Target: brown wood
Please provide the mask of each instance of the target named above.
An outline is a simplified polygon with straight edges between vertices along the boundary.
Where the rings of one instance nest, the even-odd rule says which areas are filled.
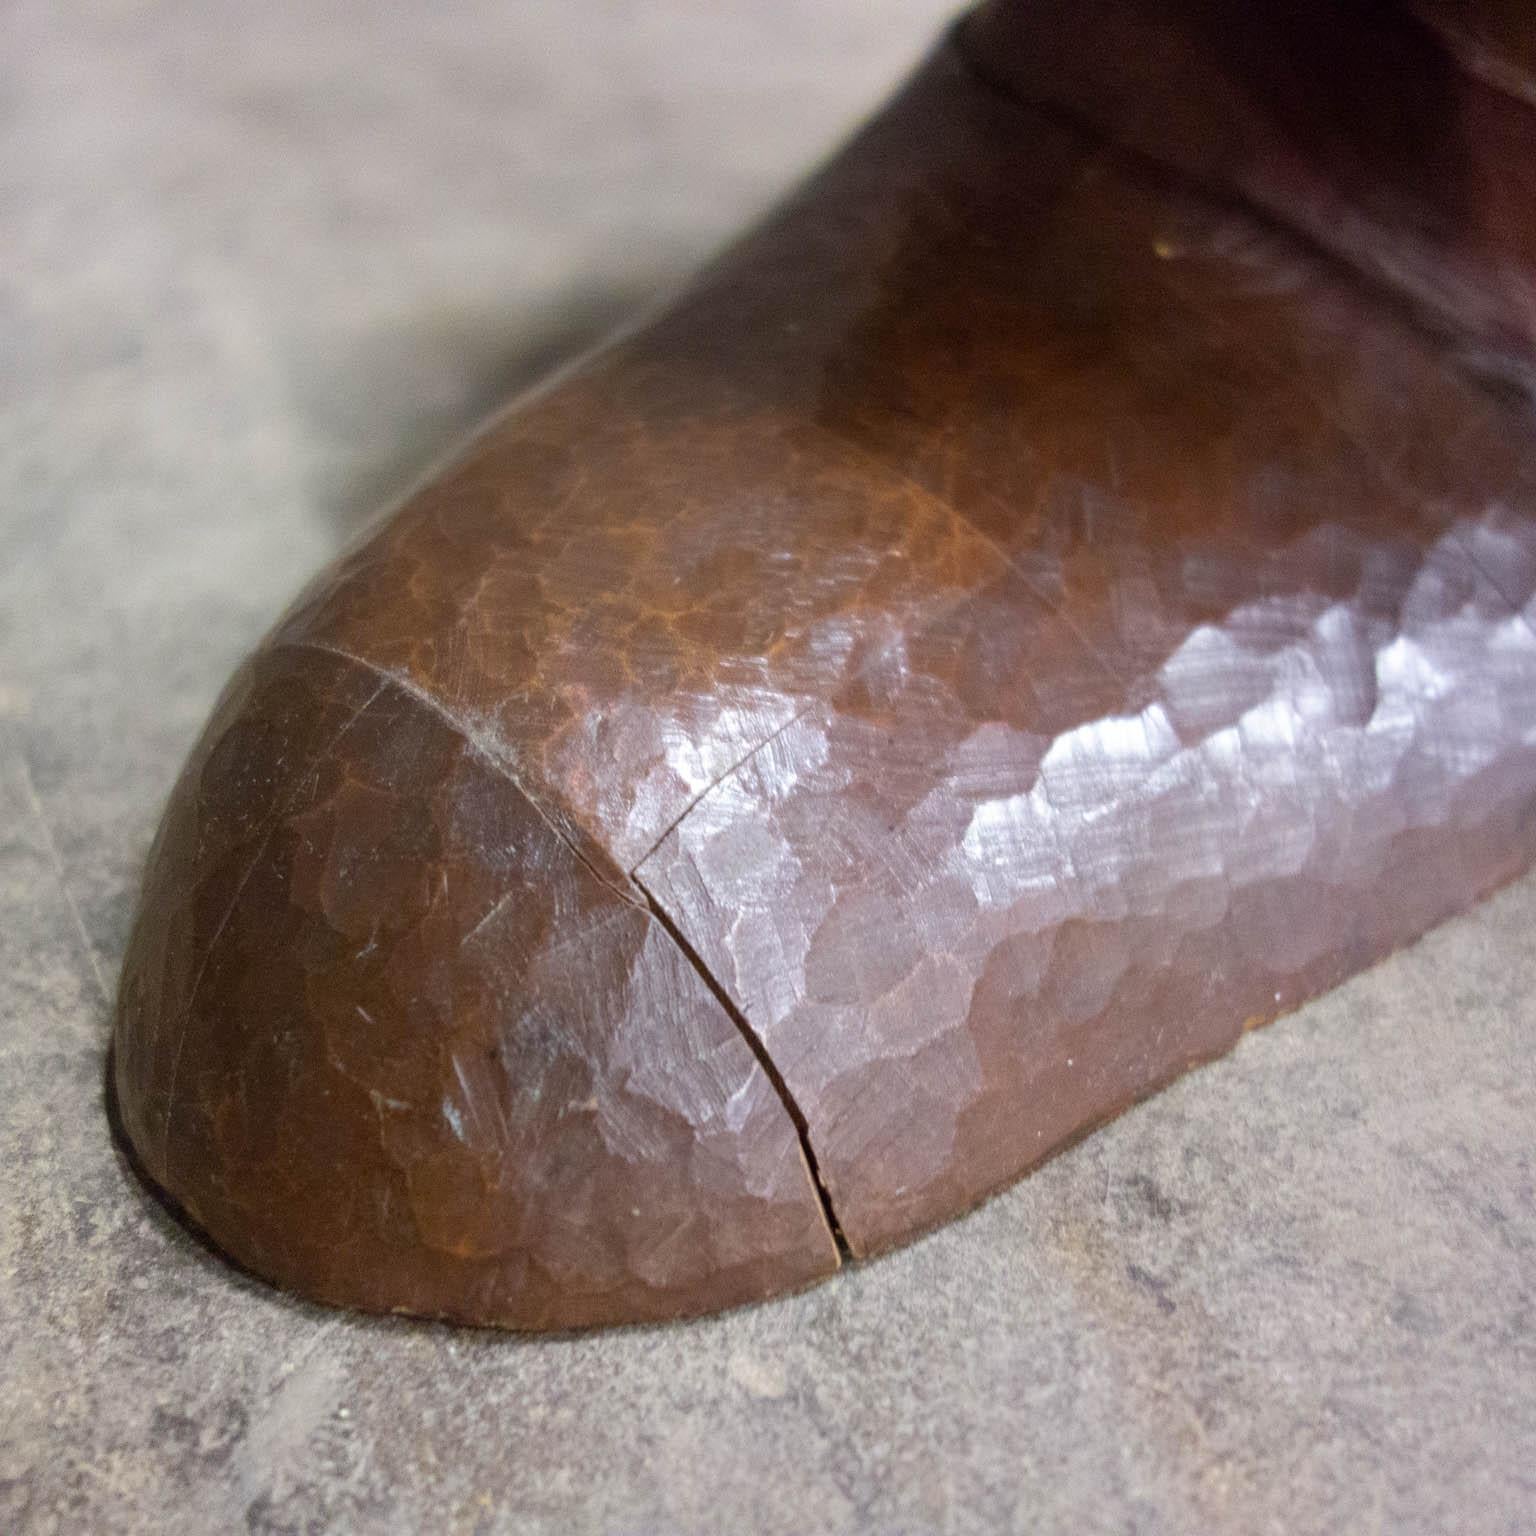
[[[230,1255],[283,1285],[332,1301],[536,1329],[656,1318],[715,1309],[808,1283],[966,1209],[1096,1123],[1480,897],[1536,854],[1536,446],[1529,403],[1536,113],[1403,9],[1298,7],[1278,72],[1267,23],[1193,0],[1052,7],[1042,2],[970,18],[848,150],[660,317],[488,428],[458,464],[314,582],[230,687],[174,794],[153,855],[122,987],[115,1075],[124,1124],[145,1168]],[[1340,110],[1340,80],[1301,67],[1344,37],[1360,103],[1425,96],[1452,148],[1412,164],[1415,143]],[[1136,79],[1116,50],[1151,38],[1167,66]]]

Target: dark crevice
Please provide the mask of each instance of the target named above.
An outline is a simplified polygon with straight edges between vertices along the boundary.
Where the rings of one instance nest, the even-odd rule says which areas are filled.
[[[818,696],[796,709],[790,718],[751,748],[690,799],[666,826],[629,870],[629,878],[638,885],[638,871],[660,848],[694,810],[719,787],[735,776],[755,758],[825,701]]]
[[[965,25],[973,13],[967,13],[951,26],[941,46],[965,74],[1001,108],[1061,125],[1119,156],[1148,185],[1174,193],[1193,194],[1212,206],[1239,214],[1258,229],[1280,237],[1426,341],[1448,352],[1450,362],[1460,373],[1497,400],[1528,404],[1536,394],[1536,370],[1526,345],[1516,336],[1470,333],[1455,313],[1433,298],[1399,286],[1280,211],[1272,209],[1232,183],[1213,180],[1157,157],[1096,121],[1089,110],[1025,92],[995,71],[970,43]]]
[[[739,1007],[712,973],[696,950],[645,884],[635,879],[653,915],[735,1025],[776,1093],[796,1131],[802,1153],[821,1207],[823,1217],[836,1248],[840,1263],[852,1262],[853,1254],[844,1234],[814,1151],[807,1120],[778,1067]]]

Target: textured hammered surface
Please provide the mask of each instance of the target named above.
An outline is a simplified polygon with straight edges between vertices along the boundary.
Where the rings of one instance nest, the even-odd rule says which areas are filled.
[[[1484,167],[1529,125],[1412,23],[1372,67],[1457,83],[1447,114],[1472,145],[1465,242],[1439,241],[1458,305],[1424,287],[1422,242],[1392,271],[1393,223],[1365,196],[1348,238],[1322,249],[1305,236],[1323,201],[1306,174],[1230,189],[1295,217],[1300,235],[1188,178],[1175,133],[1165,166],[1104,136],[1115,114],[1075,122],[1022,100],[1018,60],[983,47],[998,12],[953,35],[864,134],[658,317],[524,400],[304,592],[218,715],[173,801],[125,969],[118,1078],[127,1129],[152,1177],[255,1271],[324,1298],[527,1327],[643,1319],[721,1306],[802,1284],[836,1268],[835,1233],[866,1255],[959,1213],[1094,1125],[1514,877],[1536,850],[1536,636],[1530,625],[1536,437],[1507,376],[1521,337],[1494,312],[1526,270],[1519,238],[1496,275],[1482,271],[1506,207],[1477,202]],[[1277,83],[1235,42],[1178,31],[1243,104]],[[1351,147],[1412,189],[1390,134]],[[1253,163],[1285,169],[1264,129]]]
[[[260,1273],[329,1299],[386,1311],[396,1306],[533,1328],[577,1326],[622,1315],[642,1319],[749,1300],[827,1273],[838,1263],[791,1120],[732,1022],[651,915],[584,866],[509,778],[499,751],[394,682],[337,655],[280,645],[234,681],[189,768],[158,840],[124,985],[116,1073],[125,1126],[150,1175],[232,1254]]]
[[[743,1010],[799,1104],[838,1218],[857,1253],[889,1244],[969,1203],[1158,1084],[1417,934],[1523,867],[1536,847],[1536,636],[1530,627],[1533,443],[1527,422],[1447,365],[1440,342],[1391,315],[1299,246],[1241,214],[1148,182],[1144,168],[1063,128],[1043,126],[1015,153],[1016,127],[993,102],[923,100],[920,87],[911,121],[945,122],[954,142],[923,141],[946,165],[921,198],[866,169],[890,165],[902,118],[876,126],[864,176],[890,209],[916,205],[906,244],[879,274],[883,303],[853,324],[829,305],[826,334],[767,337],[764,373],[782,388],[805,385],[830,334],[837,382],[819,419],[974,519],[1010,561],[1007,573],[928,628],[917,628],[714,788],[637,872]],[[765,283],[794,267],[795,212],[745,258]]]
[[[492,428],[468,457],[302,599],[279,633],[356,652],[494,728],[564,818],[627,867],[641,859],[701,792],[891,638],[954,600],[1001,564],[993,549],[956,513],[791,415],[619,354]]]
[[[535,1337],[339,1311],[244,1277],[164,1213],[106,1128],[104,1080],[117,980],[151,836],[179,767],[236,663],[371,508],[512,388],[726,236],[893,81],[942,18],[932,0],[654,0],[642,8],[581,0],[272,0],[259,15],[229,0],[76,6],[14,0],[0,25],[6,128],[0,145],[0,1086],[0,1528],[27,1536],[445,1532],[445,1536],[1050,1536],[1119,1535],[1508,1536],[1530,1525],[1536,1445],[1532,1264],[1536,1262],[1536,877],[1513,887],[1177,1082],[960,1221],[810,1291],[678,1325]],[[1480,559],[1518,597],[1517,518],[1470,526]]]
[[[1223,626],[1199,626],[1160,669],[1151,701],[1126,700],[1015,576],[909,643],[828,706],[804,716],[703,801],[637,874],[689,934],[763,1040],[808,1120],[810,1141],[844,1231],[857,1253],[884,1246],[961,1209],[1109,1114],[1472,901],[1531,860],[1536,789],[1536,639],[1451,544],[1414,561],[1356,549],[1359,592],[1337,600],[1299,580],[1292,593],[1236,608]],[[1317,551],[1300,550],[1299,576],[1316,571]],[[1041,656],[1050,657],[1049,688],[1037,684]]]

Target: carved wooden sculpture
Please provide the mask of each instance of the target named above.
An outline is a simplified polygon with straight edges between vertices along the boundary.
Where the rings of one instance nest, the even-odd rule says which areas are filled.
[[[715,263],[669,311],[489,427],[456,466],[315,581],[230,685],[175,792],[154,850],[122,987],[115,1074],[124,1125],[147,1171],[235,1259],[281,1284],[329,1301],[535,1329],[660,1318],[715,1309],[803,1285],[967,1209],[1091,1126],[1513,877],[1536,852],[1536,440],[1526,388],[1536,334],[1534,28],[1495,4],[1243,6],[1204,0],[1035,0],[968,16],[892,104],[778,215]]]

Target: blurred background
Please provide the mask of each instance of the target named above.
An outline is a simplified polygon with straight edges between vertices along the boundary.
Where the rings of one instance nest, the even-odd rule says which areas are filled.
[[[217,466],[206,505],[246,492],[264,509],[297,504],[345,526],[496,400],[678,279],[850,128],[933,39],[950,9],[942,0],[735,0],[573,0],[559,4],[474,0],[445,5],[289,0],[257,10],[225,3],[119,0],[64,5],[15,0],[5,6],[4,323],[9,397],[57,423],[68,413],[90,420],[95,450],[117,456],[116,492],[131,498],[169,462],[179,484],[205,464]]]
[[[0,720],[25,721],[40,796],[69,781],[66,845],[82,844],[81,905],[105,934],[114,977],[139,865],[162,797],[228,672],[305,581],[362,521],[401,491],[497,404],[673,286],[846,135],[935,39],[950,13],[942,0],[453,0],[285,0],[255,9],[221,0],[2,0],[0,27]]]

